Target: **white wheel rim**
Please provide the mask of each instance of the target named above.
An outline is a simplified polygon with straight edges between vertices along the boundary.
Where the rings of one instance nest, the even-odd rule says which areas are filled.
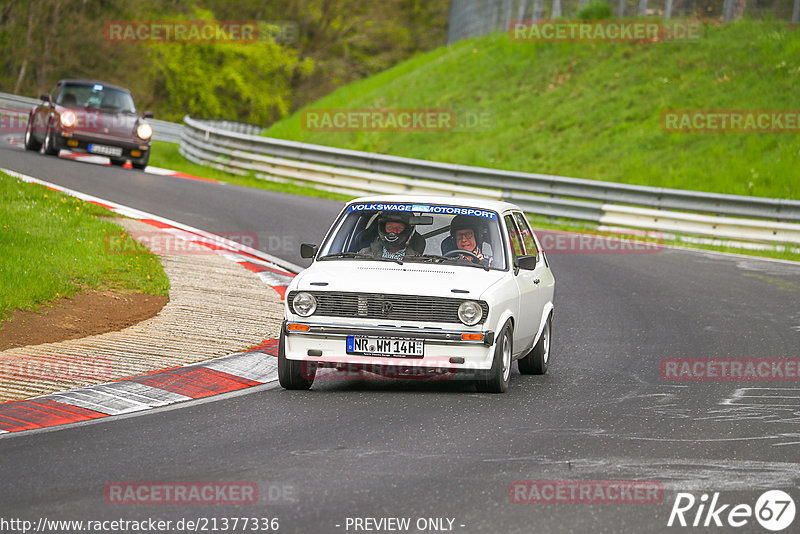
[[[507,381],[510,377],[511,359],[511,349],[509,345],[508,335],[505,335],[503,339],[502,368],[503,381]]]
[[[543,333],[543,360],[545,364],[549,361],[550,337],[550,327],[549,321]]]
[[[50,135],[49,131],[47,132],[46,133],[44,143],[45,152],[49,151],[50,149]]]

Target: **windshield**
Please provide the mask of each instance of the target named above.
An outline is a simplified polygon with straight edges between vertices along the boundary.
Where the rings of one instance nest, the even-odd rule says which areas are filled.
[[[135,105],[129,92],[106,87],[101,84],[65,84],[59,93],[56,103],[66,107],[87,108],[98,109],[111,112],[130,113],[136,113]]]
[[[420,204],[391,204],[359,203],[349,206],[344,216],[321,248],[319,260],[367,259],[402,262],[444,263],[502,270],[507,268],[497,212],[493,211],[444,205]]]

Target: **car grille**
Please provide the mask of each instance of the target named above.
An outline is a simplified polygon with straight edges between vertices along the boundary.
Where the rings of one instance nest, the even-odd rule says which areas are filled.
[[[466,299],[412,295],[400,295],[365,293],[309,291],[317,300],[317,307],[314,316],[351,317],[374,319],[460,323],[457,313],[459,307]],[[481,301],[477,301],[483,310],[481,321],[477,324],[483,324],[488,314],[488,303]],[[292,291],[288,296],[288,303],[291,308],[296,291]]]

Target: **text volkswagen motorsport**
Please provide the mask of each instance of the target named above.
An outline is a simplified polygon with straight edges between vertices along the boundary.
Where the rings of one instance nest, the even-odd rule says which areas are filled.
[[[23,144],[27,150],[38,150],[43,147],[45,155],[58,155],[61,149],[107,156],[113,165],[123,165],[129,158],[135,168],[144,169],[148,164],[150,153],[152,129],[145,119],[154,117],[152,112],[146,111],[139,117],[131,94],[127,89],[102,82],[88,80],[66,79],[58,82],[50,93],[41,95],[42,102],[31,110]]]
[[[504,392],[508,384],[512,360],[518,359],[521,373],[545,374],[549,362],[555,281],[544,252],[521,210],[513,204],[487,200],[395,195],[359,198],[350,202],[338,216],[321,245],[302,245],[301,256],[316,260],[289,284],[279,348],[279,381],[287,389],[307,389],[312,385],[317,369],[324,367],[365,371],[392,376],[443,376],[474,380],[480,391]]]

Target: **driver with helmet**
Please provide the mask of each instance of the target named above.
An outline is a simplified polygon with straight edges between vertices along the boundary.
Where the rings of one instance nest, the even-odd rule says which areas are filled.
[[[458,259],[466,260],[486,266],[491,265],[492,257],[482,254],[480,245],[483,241],[484,237],[484,226],[482,221],[478,217],[467,215],[458,215],[452,219],[450,226],[450,235],[458,250],[465,251],[461,254],[457,254],[455,249],[452,256]]]
[[[419,256],[422,251],[415,250],[409,241],[414,231],[414,226],[410,222],[410,216],[402,212],[382,212],[378,218],[378,235],[370,245],[358,252],[364,254],[370,254],[375,258],[401,260],[406,256]]]

